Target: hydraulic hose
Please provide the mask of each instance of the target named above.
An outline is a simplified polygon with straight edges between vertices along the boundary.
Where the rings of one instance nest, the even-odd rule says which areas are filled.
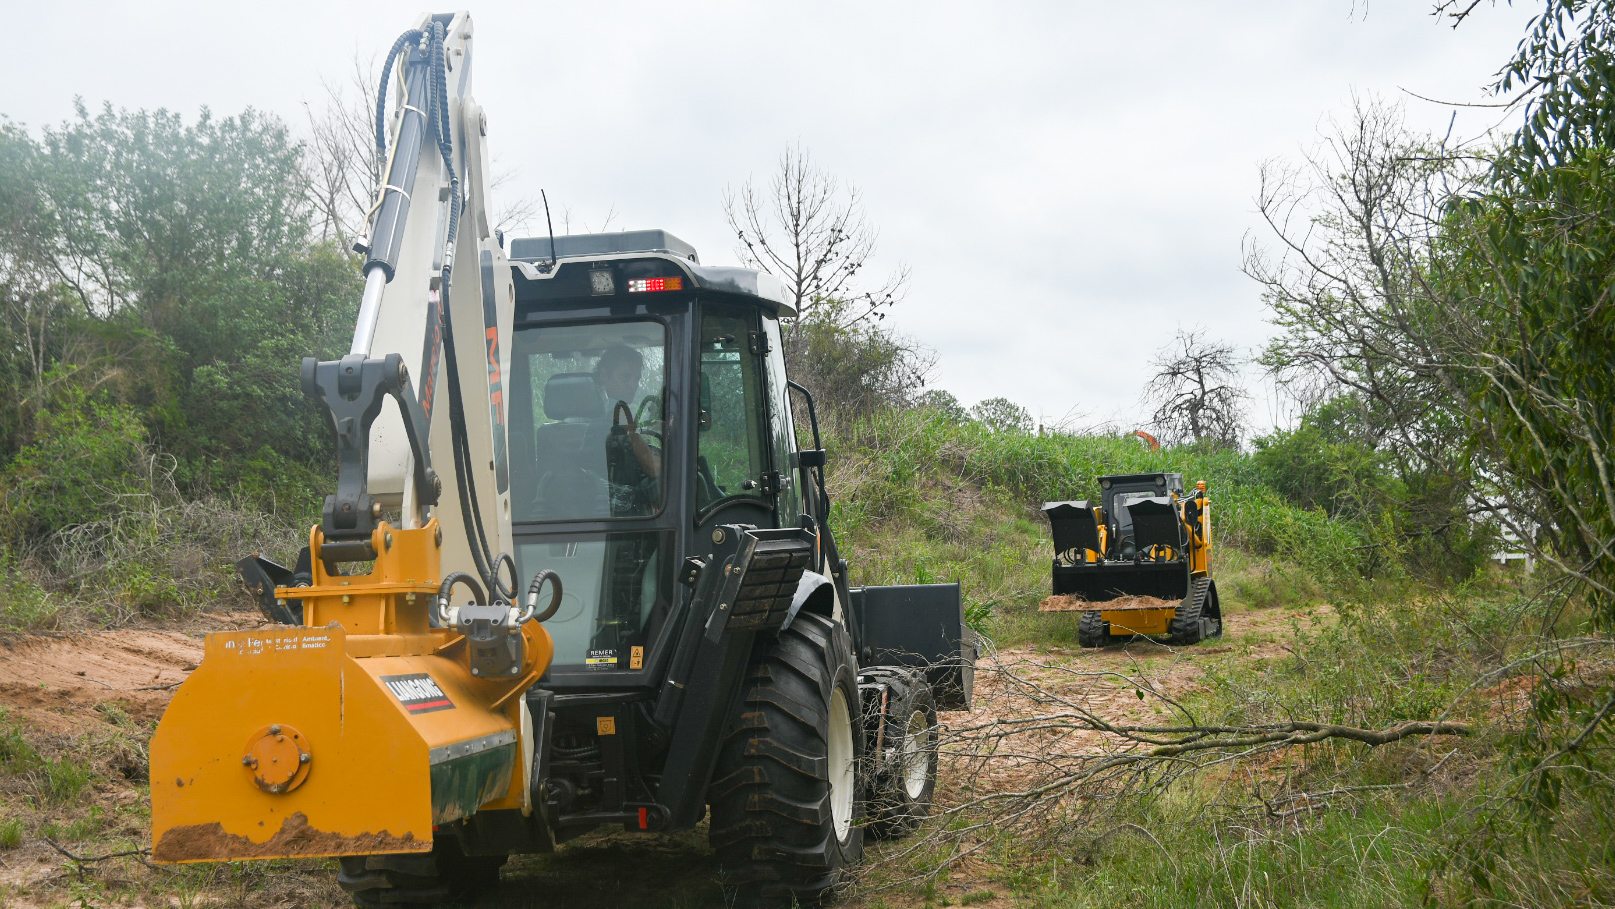
[[[437,613],[442,621],[447,622],[447,610],[451,605],[452,588],[458,584],[466,587],[471,591],[473,601],[478,605],[487,605],[487,599],[482,588],[473,576],[465,572],[456,571],[443,578],[437,593]]]
[[[462,520],[477,573],[490,599],[510,603],[516,599],[518,581],[514,561],[508,553],[493,554],[483,522],[477,491],[464,411],[454,336],[450,291],[453,263],[464,200],[455,163],[445,57],[445,25],[435,20],[428,27],[404,32],[395,42],[387,56],[379,85],[375,121],[378,156],[385,159],[387,86],[398,57],[412,46],[424,53],[426,71],[421,99],[407,99],[420,105],[426,133],[434,139],[443,162],[450,189],[447,230],[440,279],[442,333],[449,390],[451,441]],[[508,563],[510,578],[508,584],[502,576],[501,568]],[[464,575],[461,583],[472,581],[471,575]],[[472,586],[482,597],[482,587]]]
[[[558,573],[548,569],[542,569],[534,575],[527,592],[526,604],[521,621],[533,620],[544,622],[553,616],[559,609],[562,599],[562,583]],[[538,612],[539,595],[546,580],[551,583],[552,590],[550,604],[542,613]]]
[[[425,33],[417,28],[404,32],[395,42],[388,54],[381,74],[377,99],[375,125],[375,133],[378,158],[385,158],[385,117],[387,88],[391,73],[397,58],[407,46],[418,46]]]

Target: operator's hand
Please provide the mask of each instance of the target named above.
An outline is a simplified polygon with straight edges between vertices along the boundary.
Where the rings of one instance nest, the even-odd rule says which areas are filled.
[[[635,460],[650,478],[659,478],[660,470],[660,454],[652,450],[637,430],[637,422],[628,404],[624,401],[618,401],[613,408],[613,424],[616,425],[617,414],[621,413]]]

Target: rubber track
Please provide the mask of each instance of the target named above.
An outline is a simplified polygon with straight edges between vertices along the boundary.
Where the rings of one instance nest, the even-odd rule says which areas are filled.
[[[1193,580],[1190,593],[1179,606],[1169,627],[1169,639],[1170,644],[1187,646],[1194,644],[1206,637],[1216,637],[1221,635],[1221,621],[1217,621],[1215,630],[1209,635],[1204,635],[1201,621],[1210,589],[1211,582],[1209,578],[1198,578]]]
[[[1097,648],[1106,646],[1111,643],[1108,623],[1104,622],[1099,611],[1090,610],[1082,612],[1079,619],[1078,640],[1080,646],[1088,648]]]
[[[725,884],[734,888],[739,905],[810,903],[822,899],[840,880],[843,872],[861,858],[863,833],[854,810],[853,826],[845,842],[837,842],[831,810],[826,729],[830,696],[838,678],[848,683],[845,690],[855,723],[859,702],[846,630],[820,615],[802,613],[780,634],[772,649],[749,669],[738,715],[725,735],[708,798],[711,809],[710,842],[716,852]],[[855,753],[862,737],[853,729]]]

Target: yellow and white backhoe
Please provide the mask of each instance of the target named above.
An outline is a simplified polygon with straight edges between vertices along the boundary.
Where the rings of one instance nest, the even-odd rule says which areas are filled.
[[[383,75],[376,130],[386,165],[363,247],[365,287],[349,355],[301,365],[304,391],[328,414],[340,462],[336,487],[295,566],[246,557],[239,566],[269,623],[257,630],[210,634],[200,666],[178,690],[151,743],[153,858],[167,863],[329,855],[340,859],[339,882],[363,904],[432,903],[494,883],[508,854],[540,852],[601,825],[642,832],[688,829],[706,817],[725,878],[745,902],[819,899],[861,855],[864,834],[902,834],[926,815],[935,779],[936,710],[969,706],[973,657],[955,584],[853,588],[833,539],[812,398],[786,378],[779,323],[795,314],[769,274],[701,264],[695,250],[664,230],[512,239],[508,255],[490,220],[485,117],[471,94],[473,26],[466,13],[424,16],[392,46]],[[799,445],[792,402],[810,416],[812,446]]]

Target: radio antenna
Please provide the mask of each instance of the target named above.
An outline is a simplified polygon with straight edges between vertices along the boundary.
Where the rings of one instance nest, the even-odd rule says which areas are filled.
[[[550,264],[543,269],[546,273],[551,268],[555,267],[558,260],[552,221],[545,191],[541,188],[541,196],[544,206],[551,244],[551,251]]]

